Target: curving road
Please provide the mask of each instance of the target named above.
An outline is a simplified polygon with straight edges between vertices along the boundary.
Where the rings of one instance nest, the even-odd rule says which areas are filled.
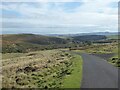
[[[96,56],[83,53],[84,54],[79,54],[82,55],[83,61],[83,76],[81,88],[118,88],[118,68],[115,67],[108,63],[107,61]]]

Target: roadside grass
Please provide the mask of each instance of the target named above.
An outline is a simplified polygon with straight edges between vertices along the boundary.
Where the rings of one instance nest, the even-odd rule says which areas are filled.
[[[105,54],[109,53],[107,54],[112,53],[118,53],[118,44],[117,43],[113,43],[111,44],[104,44],[92,45],[85,47],[81,48],[83,49],[74,50],[77,52],[85,52],[91,54]]]
[[[107,38],[110,39],[118,39],[120,36],[120,35],[108,35]]]
[[[117,55],[116,55],[112,57],[108,60],[108,62],[117,67],[120,67],[120,64],[119,59]]]
[[[111,53],[115,53],[116,48],[117,50],[117,45],[113,44],[108,44],[110,45],[100,45],[96,46],[91,49],[88,49],[89,54],[90,53],[102,54],[106,54],[109,53],[107,54]]]
[[[22,54],[14,53],[8,54],[4,54],[4,56],[8,56],[3,58],[5,59],[2,59],[2,65],[3,63],[2,72],[2,76],[3,74],[2,80],[2,84],[3,88],[46,88],[44,89],[51,88],[60,88],[63,82],[62,82],[65,76],[66,77],[71,76],[71,78],[73,77],[77,78],[75,79],[75,83],[78,78],[79,80],[78,84],[80,84],[81,73],[82,63],[80,57],[81,56],[74,56],[74,55],[67,52],[64,52],[60,50],[46,50],[44,51],[39,51],[26,53]],[[78,68],[78,64],[80,65]],[[70,78],[69,81],[71,82]],[[77,72],[79,71],[80,69],[80,72]],[[15,54],[15,58],[14,56]],[[76,71],[77,69],[78,71]],[[67,88],[69,88],[68,86]]]
[[[82,76],[82,63],[83,65],[82,59],[79,55],[75,55],[75,58],[71,61],[73,61],[73,66],[70,68],[72,71],[70,75],[66,75],[63,81],[62,88],[80,88],[81,84]]]
[[[115,55],[108,60],[108,62],[117,67],[120,67],[120,58],[119,57],[120,53],[118,53],[118,50],[115,50]]]
[[[119,59],[120,53],[118,53],[119,49],[118,46],[120,45],[117,43],[112,43],[110,44],[105,44],[91,45],[87,47],[85,47],[82,49],[74,50],[75,52],[79,52],[91,54],[107,54],[105,55],[110,54],[114,54],[114,56],[110,58],[108,58],[108,62],[117,67],[120,67],[120,57]]]

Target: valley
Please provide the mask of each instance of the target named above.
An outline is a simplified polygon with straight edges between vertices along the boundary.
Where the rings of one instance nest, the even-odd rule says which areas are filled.
[[[120,67],[120,63],[118,55],[118,48],[119,44],[118,42],[118,38],[115,38],[116,36],[93,35],[76,36],[68,37],[55,37],[39,35],[29,34],[14,34],[12,35],[3,35],[1,36],[2,40],[2,87],[5,88],[45,88],[43,89],[52,88],[78,88],[83,87],[83,82],[82,78],[86,76],[83,75],[84,71],[83,67],[85,67],[86,66],[82,63],[84,62],[85,64],[83,53],[87,53],[93,57],[95,56],[101,58],[100,60],[105,59],[110,64],[110,68],[112,66],[116,67]],[[90,64],[92,62],[91,58],[90,60]],[[103,63],[105,62],[100,61]]]

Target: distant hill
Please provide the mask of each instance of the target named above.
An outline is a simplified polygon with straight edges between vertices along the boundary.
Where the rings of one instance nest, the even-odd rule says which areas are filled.
[[[67,42],[67,41],[61,38],[46,36],[41,35],[27,34],[9,34],[7,35],[1,35],[0,38],[2,38],[2,51],[5,52],[24,52],[34,50],[40,49],[41,51],[41,49],[54,48],[58,46],[56,45],[66,44]]]
[[[3,35],[0,35],[0,38],[2,38],[2,42],[1,40],[0,43],[2,43],[2,53],[9,53],[14,52],[12,53],[20,52],[20,53],[32,51],[41,50],[56,49],[60,48],[64,48],[75,47],[77,41],[78,44],[79,43],[88,41],[92,41],[94,42],[102,40],[111,39],[111,36],[113,39],[113,36],[99,35],[80,35],[66,36],[68,37],[64,36],[65,37],[61,36],[56,36],[58,37],[40,35],[30,34],[7,34]],[[114,37],[115,39],[115,36]]]
[[[16,43],[21,43],[22,42],[27,43],[38,44],[44,45],[48,44],[46,45],[51,44],[62,44],[67,42],[63,39],[54,37],[50,37],[41,35],[27,34],[12,34],[10,35],[2,35],[3,45],[5,42],[5,44],[9,43],[7,44]]]
[[[73,41],[82,41],[80,42],[89,41],[94,41],[103,40],[107,38],[106,36],[102,35],[85,35],[81,36],[77,36],[73,37]]]
[[[82,35],[106,35],[104,36],[109,35],[117,35],[118,33],[119,32],[94,32],[92,33],[82,33]],[[119,34],[120,34],[120,33],[119,33]]]
[[[106,35],[104,36],[111,35],[118,35],[119,34],[120,36],[120,32],[94,32],[92,33],[84,33],[72,34],[51,34],[47,35],[50,36],[63,37],[70,37],[77,36],[90,35]]]

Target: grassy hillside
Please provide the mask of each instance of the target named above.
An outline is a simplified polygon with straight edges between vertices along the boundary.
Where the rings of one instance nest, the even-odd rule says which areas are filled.
[[[68,84],[67,88],[80,88],[80,82],[82,78],[82,61],[81,57],[76,55],[72,55],[69,53],[64,51],[56,50],[47,50],[45,51],[41,51],[31,52],[23,54],[17,53],[11,53],[3,54],[2,64],[3,62],[2,73],[3,77],[2,78],[2,82],[3,88],[46,88],[57,88],[66,87]],[[74,85],[72,84],[76,83],[76,78],[77,80],[77,85]],[[71,82],[66,81],[66,79],[70,81]],[[69,85],[73,85],[73,86],[74,87],[70,86]],[[74,77],[76,77],[75,81],[74,78]],[[79,73],[76,72],[80,71],[79,72]]]
[[[110,39],[119,39],[120,37],[120,35],[108,35],[107,38]]]
[[[91,35],[77,36],[73,37],[65,38],[46,36],[41,35],[27,34],[13,34],[9,35],[4,35],[0,36],[2,39],[2,53],[10,53],[12,52],[17,53],[15,52],[23,53],[31,51],[42,50],[54,49],[63,48],[70,48],[68,47],[72,48],[71,47],[73,48],[79,45],[75,45],[77,44],[81,44],[81,42],[83,42],[89,44],[90,44],[90,42],[102,40],[105,40],[106,38],[106,36],[100,35]],[[89,42],[86,42],[87,41]]]
[[[13,34],[15,35],[2,35],[3,43],[7,44],[11,44],[24,42],[36,44],[40,44],[44,45],[49,44],[62,44],[67,42],[63,39],[54,37],[43,36],[41,35],[27,34],[15,34],[17,35]]]
[[[26,52],[38,50],[49,49],[57,48],[61,46],[62,48],[62,45],[67,43],[67,41],[63,39],[55,37],[51,37],[39,35],[29,34],[13,34],[9,35],[4,35],[0,36],[1,39],[2,37],[2,52],[4,53],[8,52],[6,53],[17,52]]]

